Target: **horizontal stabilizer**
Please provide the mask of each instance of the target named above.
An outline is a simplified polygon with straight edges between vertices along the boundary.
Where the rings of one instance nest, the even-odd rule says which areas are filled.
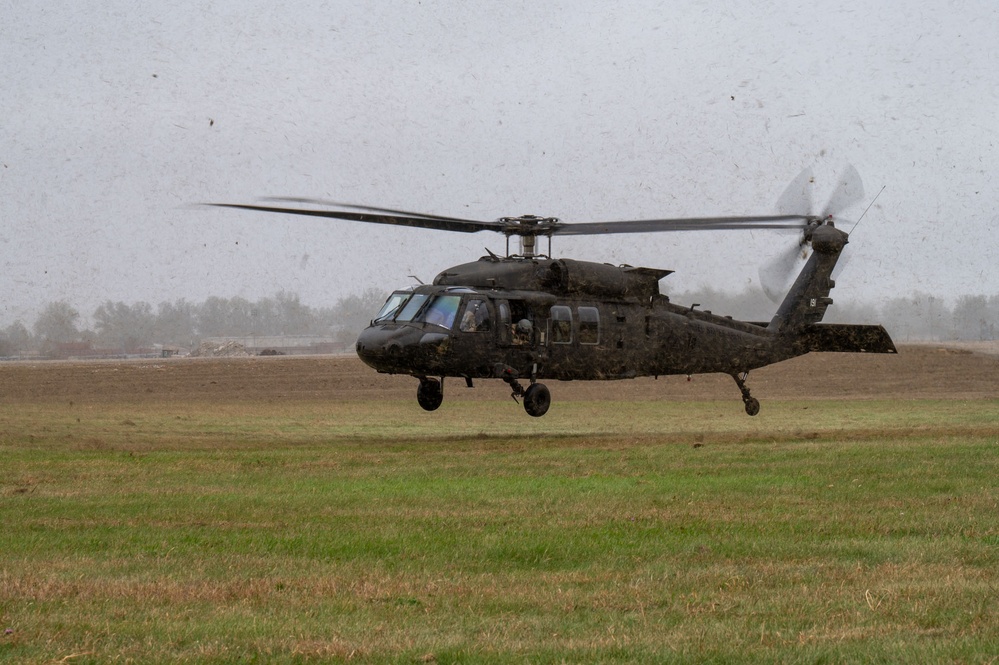
[[[803,352],[843,352],[866,353],[897,353],[897,349],[884,327],[880,325],[822,324],[811,324],[803,330],[798,342],[804,346]]]

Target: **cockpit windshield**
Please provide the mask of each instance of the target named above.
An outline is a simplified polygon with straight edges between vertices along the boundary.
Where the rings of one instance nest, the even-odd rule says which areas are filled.
[[[372,321],[377,323],[386,320],[391,319],[410,295],[410,292],[398,291],[391,294]]]
[[[426,294],[414,294],[408,301],[396,317],[395,321],[406,322],[412,321],[425,303],[429,296]]]
[[[451,329],[454,323],[460,303],[461,297],[456,295],[441,295],[435,297],[419,319],[425,322],[440,326],[447,329]]]
[[[409,292],[400,291],[393,293],[379,311],[374,321],[375,323],[393,320],[399,322],[423,322],[451,329],[454,324],[461,301],[461,295],[434,295],[419,293],[413,294]]]

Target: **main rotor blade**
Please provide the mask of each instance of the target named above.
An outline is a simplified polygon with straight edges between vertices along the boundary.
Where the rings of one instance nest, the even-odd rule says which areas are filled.
[[[660,232],[685,231],[747,230],[760,229],[801,230],[806,227],[810,218],[805,215],[780,215],[776,216],[689,218],[636,220],[605,222],[575,223],[561,223],[551,228],[551,233],[557,235],[585,235]]]
[[[292,197],[265,197],[260,200],[267,201],[293,203],[345,208],[397,215],[408,217],[453,221],[474,222],[479,221],[426,213],[415,212],[389,208],[364,205],[320,199]]]
[[[372,214],[361,212],[320,210],[241,204],[210,203],[211,206],[276,213],[339,219],[344,220],[432,229],[459,232],[472,233],[485,230],[503,232],[508,226],[498,222],[494,222],[402,215]]]

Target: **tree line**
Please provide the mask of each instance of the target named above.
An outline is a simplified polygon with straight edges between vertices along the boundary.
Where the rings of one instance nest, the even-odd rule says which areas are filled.
[[[161,303],[155,308],[147,302],[132,303],[105,301],[91,313],[92,327],[82,327],[80,311],[65,301],[47,303],[30,328],[19,320],[0,331],[0,357],[67,355],[67,349],[92,349],[114,354],[132,354],[151,351],[156,344],[193,349],[205,338],[235,336],[313,335],[331,338],[347,348],[381,305],[388,293],[372,288],[359,295],[342,298],[333,306],[314,308],[300,302],[298,295],[283,292],[253,301],[240,297],[211,297],[197,304],[183,299]],[[837,301],[827,312],[827,322],[882,323],[896,341],[939,340],[959,340],[978,341],[999,339],[999,296],[961,296],[951,305],[940,297],[918,292],[909,296],[893,298],[879,304],[843,304]],[[700,303],[703,308],[744,320],[767,321],[776,308],[763,294],[750,290],[737,295],[706,289],[670,296],[680,304]]]
[[[35,355],[54,357],[97,351],[106,354],[134,354],[151,352],[157,345],[193,349],[205,338],[233,336],[311,335],[331,338],[345,346],[352,344],[358,330],[365,326],[387,297],[387,293],[373,288],[361,294],[342,298],[333,306],[316,308],[302,303],[297,295],[283,292],[253,301],[240,297],[211,297],[200,303],[190,302],[184,299],[161,303],[155,308],[147,302],[128,303],[105,301],[91,313],[92,326],[83,327],[80,311],[66,301],[51,302],[44,307],[30,328],[20,321],[0,330],[0,357]]]
[[[879,303],[847,303],[837,299],[833,292],[834,303],[826,312],[824,322],[882,324],[897,342],[958,340],[963,341],[989,341],[999,339],[999,295],[966,295],[958,297],[951,306],[945,298],[921,292],[889,299]],[[670,297],[679,304],[699,303],[718,314],[730,315],[737,319],[752,321],[769,321],[778,307],[761,292],[751,289],[739,294],[724,293],[707,288]]]

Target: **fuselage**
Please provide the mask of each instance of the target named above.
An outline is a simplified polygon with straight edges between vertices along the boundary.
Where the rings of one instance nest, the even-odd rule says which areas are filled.
[[[538,379],[581,380],[623,379],[641,376],[717,372],[744,372],[795,355],[765,324],[747,323],[671,303],[658,289],[658,280],[669,271],[550,259],[485,259],[444,271],[433,284],[393,293],[369,327],[361,333],[356,346],[359,357],[378,371],[423,376],[494,378],[506,371]]]

